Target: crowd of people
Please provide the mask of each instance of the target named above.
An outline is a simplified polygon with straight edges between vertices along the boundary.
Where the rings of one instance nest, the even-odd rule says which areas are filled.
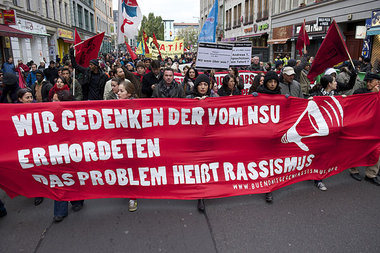
[[[1,92],[0,103],[25,103],[71,101],[131,99],[146,98],[175,98],[204,99],[211,97],[241,95],[245,85],[238,68],[229,68],[228,73],[223,79],[222,84],[219,88],[215,79],[215,71],[206,71],[202,73],[196,68],[194,55],[189,54],[179,57],[154,60],[140,56],[134,61],[126,55],[117,56],[110,54],[104,55],[99,59],[92,59],[87,68],[77,64],[74,54],[74,49],[70,48],[69,55],[65,57],[63,63],[51,61],[46,69],[44,60],[38,65],[32,61],[26,65],[20,59],[16,67],[11,57],[4,63],[0,72]],[[256,96],[261,93],[274,95],[279,94],[307,99],[311,99],[315,96],[324,96],[349,95],[361,93],[379,92],[380,77],[372,67],[367,59],[344,63],[336,68],[327,69],[317,85],[313,85],[307,77],[308,72],[313,62],[313,57],[308,57],[306,50],[300,60],[291,59],[287,54],[284,58],[277,56],[274,64],[261,62],[258,56],[252,57],[251,66],[242,69],[255,70],[256,75],[249,89],[249,94]],[[55,201],[54,208],[54,221],[61,222],[68,213],[68,201]],[[380,182],[378,178],[380,159],[377,164],[367,167],[365,173],[365,180],[379,186]],[[362,181],[358,168],[350,168],[350,174],[355,180]],[[84,201],[71,201],[74,212],[82,209]],[[137,199],[129,199],[129,211],[137,211]],[[328,189],[321,179],[313,182],[317,188],[323,191]],[[177,83],[174,78],[174,73],[182,73],[184,78],[182,83]],[[0,200],[0,218],[8,213]],[[198,210],[205,211],[204,200],[200,199],[198,203]],[[266,193],[265,198],[270,204],[273,200],[273,193]],[[20,88],[19,81],[21,76],[25,80],[26,88]],[[367,72],[362,82],[358,76],[359,71]],[[35,198],[35,205],[41,204],[44,198]],[[182,70],[178,67],[183,64],[187,64]],[[76,75],[72,76],[74,68]]]

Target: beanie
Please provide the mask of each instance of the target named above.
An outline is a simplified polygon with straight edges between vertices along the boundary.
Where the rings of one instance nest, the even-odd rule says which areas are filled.
[[[89,63],[91,63],[98,67],[99,63],[97,59],[93,59],[89,61],[91,62]]]
[[[205,82],[209,85],[210,85],[210,80],[208,76],[204,74],[200,74],[196,79],[194,83],[195,87],[196,86],[200,84],[198,83]]]
[[[276,80],[279,85],[279,78],[278,74],[274,71],[269,71],[269,73],[268,71],[264,77],[264,86],[266,86],[267,82],[270,80]]]

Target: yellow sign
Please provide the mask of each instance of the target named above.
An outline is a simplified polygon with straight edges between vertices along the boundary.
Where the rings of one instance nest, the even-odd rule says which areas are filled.
[[[160,51],[163,59],[167,57],[175,58],[174,57],[176,54],[179,58],[184,52],[184,40],[169,41],[165,41],[157,40],[158,43],[160,47]],[[153,42],[153,38],[148,38],[150,39],[146,42],[148,43],[149,50],[152,56],[152,58],[156,58],[160,55],[156,47]],[[139,54],[143,54],[142,48],[139,46],[137,49],[136,53]]]
[[[73,32],[71,31],[60,28],[58,28],[58,37],[63,38],[69,39],[73,40],[74,39]]]

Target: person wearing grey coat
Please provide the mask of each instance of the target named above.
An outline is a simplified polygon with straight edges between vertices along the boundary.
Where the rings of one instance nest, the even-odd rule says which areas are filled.
[[[286,94],[295,97],[304,98],[300,84],[296,81],[294,79],[295,73],[293,68],[288,66],[283,69],[282,75],[283,79],[281,83],[280,81],[281,94],[286,95]]]

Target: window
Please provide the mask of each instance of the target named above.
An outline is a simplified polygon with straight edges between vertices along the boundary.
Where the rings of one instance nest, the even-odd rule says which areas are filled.
[[[18,6],[18,0],[13,0],[13,4],[16,6]]]
[[[262,0],[258,0],[258,4],[257,15],[257,20],[256,20],[257,22],[261,20],[263,16],[262,15],[263,10],[262,6],[263,8],[262,4]],[[285,0],[284,1],[285,3]]]
[[[55,1],[52,1],[53,13],[53,17],[56,21],[57,20],[56,16],[55,7]]]
[[[237,27],[238,23],[237,12],[237,6],[234,6],[234,12],[233,10],[234,19],[233,28]]]
[[[31,11],[32,9],[31,10],[31,5],[30,0],[26,0],[26,6],[27,4],[26,8],[27,6],[27,10]]]
[[[81,28],[83,28],[83,19],[82,10],[82,6],[78,5],[78,9],[77,7],[78,13],[78,26]]]
[[[249,23],[253,23],[254,17],[253,19],[254,13],[254,0],[250,0],[250,12]]]
[[[281,2],[280,11],[281,14],[283,12],[286,11],[286,1],[284,0],[279,2]]]
[[[45,0],[45,7],[46,13],[46,17],[50,17],[49,16],[48,8],[49,10],[48,6],[49,8],[48,3],[48,2],[49,1]]]
[[[84,14],[85,22],[85,29],[88,30],[90,29],[89,18],[89,14],[88,10],[86,10],[84,11],[85,15]]]
[[[68,24],[69,24],[69,16],[68,7],[67,3],[64,4],[65,8],[65,23]]]
[[[296,0],[292,0],[293,4],[292,5],[292,9],[294,9],[298,7],[299,6],[298,2],[300,1]]]
[[[63,12],[62,7],[62,1],[59,1],[58,5],[59,9],[59,18],[61,23],[63,23],[63,17],[64,19],[63,15],[62,10]]]
[[[238,22],[239,23],[237,23],[240,28],[241,25],[241,15],[242,17],[241,12],[241,4],[238,4],[237,16]]]
[[[76,4],[73,4],[73,22],[74,20],[73,26],[77,26],[78,24],[77,25],[76,11]]]
[[[245,12],[244,19],[244,25],[246,25],[249,21],[249,0],[245,0],[245,9],[244,14]]]
[[[263,19],[267,19],[269,16],[269,5],[268,0],[264,0],[264,6],[263,15]]]
[[[90,21],[91,31],[94,32],[94,16],[91,12],[90,14]]]

